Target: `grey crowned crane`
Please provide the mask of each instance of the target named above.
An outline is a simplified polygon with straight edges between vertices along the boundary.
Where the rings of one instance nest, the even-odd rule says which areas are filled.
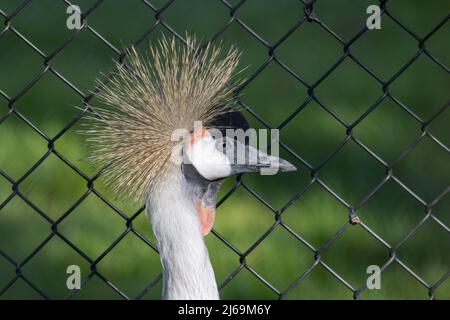
[[[249,144],[230,137],[217,138],[216,131],[223,132],[225,128],[238,128],[246,130],[248,125],[243,115],[234,108],[233,93],[238,83],[231,84],[231,78],[238,64],[239,53],[233,48],[226,52],[210,44],[200,49],[193,38],[188,38],[186,46],[177,44],[175,38],[169,39],[164,38],[150,48],[148,57],[144,58],[133,48],[128,51],[128,64],[117,64],[117,75],[106,85],[102,85],[99,97],[109,108],[96,108],[96,113],[88,116],[89,122],[84,130],[90,149],[89,159],[95,166],[103,168],[101,177],[113,192],[121,198],[133,200],[145,204],[159,248],[163,271],[163,299],[220,299],[214,273],[203,237],[209,233],[214,223],[217,193],[226,177],[247,172],[256,172],[263,168],[273,167],[278,171],[292,171],[297,169],[287,161],[260,151]],[[232,159],[235,152],[228,152],[227,143],[235,150],[244,150],[244,161],[238,163]],[[185,132],[184,139],[174,139],[174,132]],[[203,125],[199,129],[194,124],[199,122]]]

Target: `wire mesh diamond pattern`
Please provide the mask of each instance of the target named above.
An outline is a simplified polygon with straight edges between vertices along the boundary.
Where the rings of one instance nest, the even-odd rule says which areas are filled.
[[[239,176],[230,190],[218,203],[219,208],[237,190],[246,191],[271,211],[274,219],[272,225],[266,230],[245,250],[241,250],[215,229],[213,233],[235,256],[238,265],[220,285],[220,289],[225,288],[244,269],[275,293],[279,299],[284,299],[315,270],[321,267],[350,291],[355,299],[359,299],[362,292],[368,288],[366,284],[356,287],[324,260],[323,255],[350,229],[358,224],[368,235],[381,244],[389,256],[381,267],[382,274],[390,265],[396,264],[427,290],[430,299],[436,298],[436,289],[448,280],[450,270],[439,276],[438,280],[432,283],[426,281],[396,253],[426,223],[432,222],[449,236],[450,228],[441,218],[434,214],[433,208],[449,193],[449,185],[430,201],[425,200],[410,186],[397,175],[393,167],[404,159],[425,139],[429,139],[439,148],[448,154],[449,146],[429,129],[431,124],[442,116],[449,105],[447,101],[426,118],[417,113],[394,94],[390,87],[421,57],[425,57],[448,75],[450,68],[427,48],[427,42],[448,23],[449,15],[434,25],[425,36],[421,37],[406,25],[390,9],[388,0],[379,1],[383,18],[395,24],[417,44],[416,53],[386,80],[353,52],[353,48],[369,30],[364,25],[347,41],[322,19],[315,9],[322,0],[298,0],[298,20],[275,41],[270,41],[265,38],[238,14],[246,4],[247,0],[235,1],[222,0],[217,2],[228,18],[222,26],[213,32],[209,40],[218,41],[231,26],[239,26],[241,31],[254,39],[264,51],[264,62],[256,67],[239,90],[244,91],[269,66],[276,65],[292,77],[307,91],[307,98],[276,126],[271,126],[242,95],[238,97],[237,103],[265,128],[283,130],[307,108],[314,102],[342,128],[345,136],[318,165],[313,165],[288,144],[281,141],[281,147],[306,168],[310,176],[308,183],[280,208],[276,208],[245,181],[245,176]],[[82,11],[82,29],[72,31],[51,51],[42,50],[40,44],[27,37],[14,23],[17,16],[34,1],[24,0],[7,13],[0,8],[0,15],[5,23],[0,32],[0,42],[2,37],[11,36],[18,40],[37,56],[42,64],[39,71],[30,78],[20,91],[13,95],[0,88],[0,96],[6,103],[7,109],[0,112],[0,125],[14,116],[39,136],[46,149],[42,157],[35,161],[17,180],[0,167],[0,176],[6,179],[11,189],[10,193],[0,204],[0,211],[15,199],[19,199],[47,222],[50,233],[21,260],[14,258],[0,245],[0,254],[15,270],[15,274],[0,287],[0,297],[7,292],[20,278],[39,296],[46,299],[52,298],[31,278],[23,270],[52,239],[59,238],[90,265],[90,273],[84,277],[82,287],[95,278],[99,279],[124,299],[141,299],[161,281],[162,275],[157,275],[137,295],[131,296],[96,268],[126,236],[132,234],[145,243],[150,251],[158,253],[157,246],[134,226],[135,219],[144,214],[144,207],[128,215],[103,194],[95,185],[99,175],[90,176],[70,160],[57,146],[57,142],[80,121],[88,111],[94,110],[91,103],[99,91],[97,86],[88,93],[64,75],[53,62],[59,57],[64,57],[66,50],[83,33],[87,33],[106,46],[120,63],[126,60],[125,50],[112,43],[90,23],[90,18],[106,4],[107,0],[94,1]],[[378,234],[359,215],[360,210],[388,183],[394,183],[408,194],[423,210],[423,218],[396,243],[391,243]],[[395,160],[389,162],[363,142],[355,132],[359,125],[385,101],[391,101],[416,122],[421,128],[414,141],[401,151]],[[346,61],[352,61],[380,87],[379,96],[356,120],[349,122],[323,101],[317,93],[317,88]],[[116,213],[123,223],[123,231],[99,255],[94,257],[84,251],[60,230],[61,224],[90,196],[94,196]],[[296,202],[301,202],[304,196],[314,186],[318,186],[338,201],[348,214],[348,219],[327,241],[316,247],[284,220],[284,212]],[[313,257],[308,268],[299,274],[289,286],[282,288],[278,287],[261,274],[247,262],[247,257],[263,243],[277,229],[281,229],[293,236],[300,246],[307,248]],[[75,94],[83,107],[76,116],[54,135],[50,135],[45,132],[16,106],[49,73]],[[23,182],[50,158],[55,157],[85,181],[86,188],[68,208],[55,218],[40,205],[36,204],[22,189]],[[306,25],[315,25],[324,33],[328,34],[342,49],[340,56],[324,73],[313,82],[308,81],[301,73],[288,66],[278,53],[280,48],[294,33]],[[321,176],[323,170],[349,143],[353,144],[385,170],[382,179],[356,203],[350,203]],[[138,46],[159,28],[185,42],[184,35],[176,31],[165,19],[165,14],[178,1],[170,0],[157,7],[149,0],[139,1],[154,19],[130,45]],[[114,74],[111,68],[104,80],[106,84]],[[61,0],[64,6],[72,5],[71,1]],[[71,299],[76,291],[70,293],[65,297]]]

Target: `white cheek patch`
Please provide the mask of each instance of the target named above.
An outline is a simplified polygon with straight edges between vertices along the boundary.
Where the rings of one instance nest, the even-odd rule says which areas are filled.
[[[188,145],[186,149],[186,153],[190,162],[205,179],[214,180],[226,177],[231,174],[231,163],[224,153],[217,150],[215,140],[210,136],[203,136],[203,139],[196,139],[193,144]]]

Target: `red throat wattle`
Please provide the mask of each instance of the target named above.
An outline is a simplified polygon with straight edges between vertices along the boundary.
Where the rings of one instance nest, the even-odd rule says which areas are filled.
[[[213,226],[215,218],[215,207],[207,206],[206,206],[200,201],[197,202],[196,208],[200,223],[200,227],[202,235],[205,236],[209,234]]]

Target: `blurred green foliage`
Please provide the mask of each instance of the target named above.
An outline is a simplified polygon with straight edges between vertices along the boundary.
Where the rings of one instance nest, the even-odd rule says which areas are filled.
[[[318,183],[314,184],[282,213],[283,223],[317,249],[323,247],[348,221],[349,211]],[[391,246],[396,246],[426,215],[426,208],[391,179],[356,212],[361,220]],[[280,291],[284,291],[304,272],[314,265],[314,253],[282,226],[278,227],[246,257],[246,264]],[[450,266],[449,195],[432,207],[433,214],[447,226],[447,230],[430,219],[400,247],[396,256],[431,286],[448,272]],[[317,98],[349,124],[361,116],[383,93],[381,84],[349,57],[314,89]],[[81,97],[52,73],[48,72],[16,102],[16,109],[51,139],[80,113]],[[341,44],[316,23],[305,22],[275,50],[275,56],[309,83],[316,83],[345,53]],[[53,219],[57,219],[87,192],[86,181],[53,154],[20,183],[19,191]],[[311,102],[281,130],[281,141],[313,166],[319,166],[346,137],[346,128],[315,102]],[[391,164],[421,133],[421,124],[390,99],[386,99],[353,129],[354,135],[381,158]],[[94,261],[126,230],[125,220],[91,193],[58,227],[58,232],[75,244]],[[273,61],[243,91],[242,100],[271,126],[278,126],[308,98],[307,88]],[[351,140],[319,173],[319,178],[348,203],[356,206],[384,179],[384,167]],[[388,16],[382,16],[382,29],[367,32],[351,46],[351,53],[384,80],[388,80],[418,52],[418,42]],[[158,255],[131,232],[98,263],[98,271],[132,298],[136,296],[162,271]],[[449,74],[423,54],[389,86],[389,92],[425,121],[448,101]],[[389,250],[359,225],[350,227],[321,254],[322,261],[356,289],[365,284],[367,265],[382,265],[389,260]],[[393,167],[394,175],[428,204],[447,188],[450,176],[449,153],[426,136],[415,148]],[[274,213],[242,187],[219,207],[215,229],[243,253],[274,224]],[[89,31],[84,30],[48,63],[87,95],[102,72],[109,73],[117,55]],[[24,261],[37,246],[51,234],[50,224],[16,195],[0,211],[0,250],[19,262]],[[116,47],[122,48],[138,38],[155,23],[154,13],[140,1],[106,0],[86,18],[89,24]],[[22,274],[53,299],[67,296],[65,269],[68,265],[79,264],[85,277],[89,272],[90,264],[56,235],[23,266]],[[65,29],[66,9],[63,1],[42,0],[29,2],[9,23],[47,55],[53,52],[74,32]],[[48,151],[47,142],[13,113],[0,126],[0,170],[17,180]],[[43,58],[9,30],[0,36],[0,90],[13,98],[44,69]],[[264,1],[248,0],[236,12],[236,16],[272,45],[303,17],[301,1]],[[162,15],[162,19],[179,33],[189,32],[207,40],[230,20],[229,9],[219,1],[175,1]],[[310,170],[282,149],[282,155],[300,168],[297,173],[272,176],[245,175],[242,180],[278,211],[311,181]],[[376,1],[320,0],[314,6],[315,14],[345,41],[352,39],[365,24],[367,6]],[[388,11],[420,37],[427,35],[450,11],[449,1],[398,0],[388,2]],[[362,299],[428,298],[428,290],[395,261],[382,273],[382,290],[364,290]],[[318,265],[287,297],[291,299],[351,299],[353,293],[322,265]],[[236,45],[242,52],[243,76],[251,76],[268,58],[268,50],[235,20],[219,38],[227,45]],[[222,298],[277,298],[275,293],[244,267],[221,291]],[[54,149],[91,177],[96,173],[84,161],[87,152],[77,124],[56,140]],[[240,266],[239,257],[215,236],[209,235],[206,240],[219,285]],[[428,51],[449,66],[448,22],[425,42]],[[95,275],[73,298],[121,298]],[[428,130],[448,147],[450,143],[448,108],[429,124]],[[41,297],[20,278],[0,297],[4,299]],[[15,277],[15,267],[0,255],[0,291]],[[155,244],[147,218],[141,213],[132,224]],[[130,216],[138,209],[114,199],[100,183],[94,187]],[[450,299],[450,282],[447,278],[435,291],[437,299]],[[0,204],[12,193],[12,185],[0,175]],[[167,31],[159,25],[140,46],[140,51]],[[22,1],[0,1],[0,10],[10,15]],[[93,0],[70,0],[84,11],[94,4]],[[144,298],[160,298],[160,281]],[[8,113],[8,102],[0,95],[0,117]],[[246,114],[253,127],[264,127],[250,113]],[[222,190],[222,196],[234,185],[230,178]],[[165,2],[149,0],[159,9]]]

